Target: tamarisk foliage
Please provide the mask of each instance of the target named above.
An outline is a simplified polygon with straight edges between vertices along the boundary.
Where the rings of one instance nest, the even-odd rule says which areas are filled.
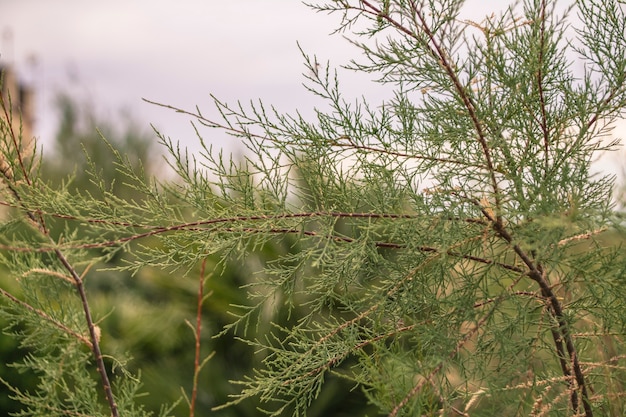
[[[192,117],[197,128],[214,128],[239,138],[249,151],[244,161],[230,160],[201,140],[202,151],[192,156],[161,135],[179,181],[157,186],[143,182],[120,157],[117,164],[143,202],[135,205],[103,191],[104,199],[68,194],[25,181],[5,176],[14,206],[45,236],[44,217],[63,220],[66,230],[58,241],[40,237],[19,243],[33,249],[5,248],[22,266],[21,275],[38,274],[35,299],[46,305],[26,313],[79,342],[91,322],[64,324],[65,304],[47,298],[41,288],[56,284],[76,288],[85,307],[89,302],[80,292],[80,274],[71,283],[53,278],[72,271],[72,260],[88,264],[82,251],[92,248],[125,249],[130,241],[159,241],[133,250],[134,260],[124,267],[134,272],[147,265],[189,272],[209,256],[246,263],[252,254],[276,243],[288,243],[290,249],[259,265],[246,286],[252,306],[233,306],[238,318],[227,328],[257,350],[261,363],[252,375],[238,383],[241,391],[225,407],[256,397],[271,415],[306,415],[330,376],[348,379],[381,413],[390,416],[448,415],[477,416],[505,415],[554,416],[622,415],[625,411],[626,260],[620,245],[611,197],[614,179],[592,172],[591,161],[618,143],[606,139],[626,104],[626,20],[623,7],[614,1],[580,1],[570,7],[546,0],[528,0],[477,22],[463,18],[462,1],[338,0],[310,6],[340,17],[338,32],[345,33],[362,53],[348,68],[367,73],[393,90],[392,98],[377,104],[342,97],[339,74],[305,53],[307,89],[326,104],[311,122],[298,114],[286,116],[260,102],[233,106],[214,98],[217,117],[162,105]],[[292,314],[292,326],[273,325],[265,335],[255,331],[277,308],[286,306]],[[94,348],[99,340],[94,334],[84,342]],[[43,274],[52,265],[67,271]],[[75,224],[83,226],[82,236],[72,233]],[[38,310],[59,312],[49,319]]]

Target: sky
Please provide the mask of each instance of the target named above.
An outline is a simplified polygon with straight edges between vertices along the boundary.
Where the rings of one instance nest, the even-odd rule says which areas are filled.
[[[316,100],[302,86],[305,69],[298,42],[307,54],[317,56],[320,63],[330,62],[332,67],[338,67],[359,56],[359,51],[340,35],[332,35],[340,16],[317,13],[297,0],[118,0],[96,1],[74,0],[0,0],[0,61],[9,62],[16,68],[22,79],[35,88],[37,99],[37,122],[35,132],[45,149],[54,134],[59,119],[53,101],[59,92],[70,92],[82,102],[92,105],[103,119],[115,122],[129,118],[149,133],[151,123],[164,134],[193,149],[198,143],[188,117],[144,102],[142,98],[191,110],[197,105],[207,114],[214,115],[210,93],[229,103],[261,99],[284,112],[300,111],[305,115],[312,115]],[[363,94],[374,103],[388,97],[389,91],[371,82],[367,76],[341,71],[340,76],[347,97],[357,97]],[[510,2],[503,0],[469,0],[464,10],[464,17],[478,21],[495,11],[501,10]],[[228,148],[233,140],[211,129],[201,133],[209,141]],[[622,123],[619,133],[624,135],[626,123]]]
[[[43,141],[53,133],[57,117],[53,104],[56,93],[67,90],[94,106],[105,117],[116,118],[121,112],[147,126],[149,122],[183,142],[195,141],[188,118],[144,102],[142,98],[189,109],[198,105],[206,111],[211,107],[210,93],[228,102],[262,98],[288,110],[307,105],[307,95],[301,87],[303,67],[297,41],[312,55],[318,53],[343,62],[351,47],[339,37],[329,38],[334,21],[314,12],[297,1],[275,0],[241,0],[219,1],[193,0],[113,0],[103,1],[61,0],[52,2],[43,0],[0,0],[0,29],[3,35],[0,52],[37,91],[38,113],[37,131]]]

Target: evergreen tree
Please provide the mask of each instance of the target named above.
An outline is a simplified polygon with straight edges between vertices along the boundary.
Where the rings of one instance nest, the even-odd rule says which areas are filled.
[[[43,376],[37,395],[20,398],[40,413],[56,409],[91,415],[142,415],[134,404],[135,378],[118,378],[123,387],[109,389],[109,368],[100,356],[98,336],[79,272],[95,261],[88,248],[108,249],[102,258],[128,248],[131,241],[158,243],[137,245],[121,269],[137,273],[147,266],[191,275],[202,264],[218,271],[233,260],[253,272],[243,283],[252,304],[232,307],[238,318],[223,329],[254,348],[256,370],[238,383],[242,391],[223,407],[256,398],[270,415],[308,415],[336,378],[348,381],[381,413],[389,416],[462,415],[594,416],[624,414],[626,262],[617,234],[622,225],[611,204],[613,178],[592,173],[590,163],[601,151],[614,148],[617,142],[604,140],[626,105],[626,15],[616,1],[580,1],[563,11],[547,0],[528,0],[478,23],[460,16],[462,1],[336,0],[312,7],[341,16],[338,30],[351,34],[364,56],[350,64],[352,70],[369,73],[394,90],[393,98],[377,105],[342,97],[338,73],[304,53],[308,89],[329,105],[312,121],[297,115],[283,115],[261,103],[229,105],[215,98],[217,117],[175,109],[194,117],[198,125],[220,129],[239,137],[250,152],[241,163],[204,144],[199,155],[191,155],[161,135],[179,181],[167,184],[148,183],[119,152],[116,166],[143,203],[129,202],[102,188],[104,197],[45,186],[16,147],[4,154],[7,201],[17,212],[4,226],[4,261],[22,280],[25,301],[11,302],[28,326],[54,343],[44,345],[28,332],[23,340],[39,351],[24,362]],[[94,357],[109,406],[104,412],[93,400],[97,386],[83,371]],[[53,239],[47,224],[62,218],[65,232]],[[26,235],[14,231],[19,218],[36,232]],[[275,247],[272,259],[258,263],[257,253]],[[280,310],[289,320],[265,325]],[[18,143],[9,131],[6,143]],[[62,373],[51,363],[65,363]],[[218,257],[214,266],[205,259]]]

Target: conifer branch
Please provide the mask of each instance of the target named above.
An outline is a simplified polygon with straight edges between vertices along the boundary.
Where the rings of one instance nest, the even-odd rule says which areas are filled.
[[[482,207],[483,213],[493,224],[494,230],[505,240],[510,244],[515,252],[528,268],[528,276],[539,285],[542,295],[545,299],[551,313],[556,321],[557,325],[551,327],[551,331],[564,377],[568,378],[571,374],[570,367],[566,361],[571,361],[571,366],[574,372],[577,388],[572,387],[571,392],[571,401],[573,410],[577,413],[579,406],[577,390],[580,389],[583,399],[583,406],[586,417],[592,417],[593,413],[589,400],[587,389],[587,383],[579,362],[578,354],[572,338],[570,334],[569,325],[566,321],[561,303],[548,282],[542,266],[534,262],[526,252],[517,244],[513,240],[513,238],[500,222],[498,222]],[[564,345],[567,350],[567,355],[565,352]]]
[[[491,150],[488,144],[487,137],[483,124],[478,116],[476,104],[466,88],[462,84],[448,54],[436,38],[426,20],[423,12],[414,0],[408,1],[412,13],[415,18],[415,29],[409,28],[391,17],[387,12],[380,9],[367,0],[358,0],[367,8],[356,8],[360,10],[366,12],[383,19],[397,29],[413,39],[424,47],[430,54],[443,68],[448,77],[453,84],[457,94],[462,101],[467,111],[477,135],[477,139],[482,149],[486,166],[491,182],[498,220],[501,221],[499,212],[501,208],[501,194],[496,176],[497,170],[492,160]],[[421,30],[425,33],[428,39],[427,44],[417,34],[414,30]]]
[[[2,170],[4,182],[16,200],[16,204],[21,210],[24,215],[39,231],[49,242],[53,248],[52,252],[70,275],[80,298],[87,327],[88,327],[90,346],[95,359],[105,395],[112,417],[119,417],[118,407],[112,392],[111,386],[100,348],[100,337],[99,330],[93,320],[83,281],[81,277],[60,249],[56,245],[46,225],[45,220],[42,215],[26,207],[22,197],[15,185],[18,180],[9,169]],[[36,187],[26,169],[21,146],[22,142],[15,133],[12,124],[9,123],[7,127],[11,140],[11,144],[6,143],[6,137],[4,145],[8,146],[12,145],[16,161],[7,160],[3,161],[9,166],[16,163],[21,168],[21,179],[31,188]],[[7,120],[11,120],[10,110],[0,94],[0,104]],[[8,158],[12,153],[9,148],[3,157]]]
[[[476,168],[484,170],[489,170],[488,166],[463,160],[448,158],[436,157],[425,155],[392,150],[373,146],[361,145],[354,143],[349,136],[344,135],[337,138],[325,139],[329,146],[348,149],[365,152],[371,152],[409,159],[424,160],[432,162],[438,162],[446,164],[458,165],[470,168]],[[223,124],[207,118],[198,111],[194,112],[177,107],[149,100],[144,98],[145,102],[181,113],[197,119],[206,126],[223,130],[237,136],[259,139],[265,141],[273,142],[281,146],[287,146],[291,144],[300,143],[295,141],[305,141],[309,139],[305,137],[294,137],[290,140],[281,141],[277,138],[272,136],[255,134],[247,130],[236,128],[230,125]],[[293,136],[289,131],[278,131],[286,137]],[[237,116],[243,119],[248,117],[243,113],[237,113]],[[232,112],[235,112],[224,104],[217,102],[222,106]],[[496,168],[495,171],[499,173],[505,173],[501,170]],[[347,143],[342,141],[347,139]],[[254,120],[248,120],[250,123]]]
[[[50,316],[42,310],[38,309],[23,301],[17,298],[5,290],[0,287],[0,294],[11,301],[13,303],[37,315],[61,330],[66,333],[79,340],[92,349],[92,343],[90,339],[76,332],[62,323]]]

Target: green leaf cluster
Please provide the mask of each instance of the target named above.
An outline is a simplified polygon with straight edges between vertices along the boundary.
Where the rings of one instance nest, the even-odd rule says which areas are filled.
[[[214,97],[215,116],[162,105],[192,117],[202,149],[193,154],[159,133],[177,182],[146,181],[124,155],[114,150],[117,167],[134,193],[132,200],[119,197],[93,167],[94,183],[101,184],[99,195],[45,186],[40,180],[15,179],[20,164],[5,172],[10,204],[39,230],[31,236],[7,235],[7,265],[18,274],[67,275],[63,258],[88,265],[94,258],[104,262],[122,251],[128,256],[112,269],[138,274],[152,267],[188,278],[209,258],[217,279],[235,264],[242,269],[240,284],[249,299],[231,308],[236,317],[220,332],[252,347],[254,371],[235,382],[241,390],[217,411],[255,400],[268,415],[309,415],[339,379],[362,393],[377,412],[391,416],[440,415],[494,415],[565,416],[622,415],[624,410],[626,264],[612,194],[614,178],[594,173],[591,163],[602,151],[614,149],[618,142],[606,139],[626,105],[625,11],[616,1],[580,1],[568,8],[547,0],[523,1],[478,23],[462,18],[462,1],[338,0],[311,6],[339,17],[338,32],[346,33],[363,55],[347,69],[368,73],[393,91],[391,98],[374,106],[366,98],[350,99],[341,94],[340,73],[302,51],[307,71],[305,87],[325,103],[310,121],[299,113],[288,116],[261,102],[228,104]],[[34,284],[26,302],[37,311],[56,312],[51,323],[65,323],[64,336],[80,334],[81,322],[60,313],[77,301],[66,290],[51,300],[39,296],[45,276]],[[229,133],[246,146],[243,158],[233,158],[201,138],[210,128]],[[64,231],[51,236],[42,225],[60,218]],[[105,250],[99,259],[90,249]]]

